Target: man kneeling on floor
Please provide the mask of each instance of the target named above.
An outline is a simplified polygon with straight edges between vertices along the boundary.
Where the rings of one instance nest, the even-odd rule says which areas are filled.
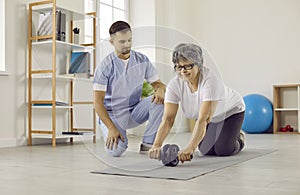
[[[132,32],[129,24],[123,21],[117,21],[111,25],[109,30],[110,36],[110,42],[114,47],[115,51],[108,55],[95,70],[93,85],[94,95],[94,104],[96,112],[99,117],[99,123],[102,130],[105,143],[105,148],[108,154],[118,157],[125,152],[128,146],[128,139],[126,135],[126,130],[137,126],[148,120],[142,143],[139,151],[148,151],[151,147],[154,141],[163,113],[163,109],[165,86],[160,80],[155,67],[144,54],[131,50],[132,36]],[[151,84],[155,92],[153,96],[141,99],[141,94],[144,80]]]

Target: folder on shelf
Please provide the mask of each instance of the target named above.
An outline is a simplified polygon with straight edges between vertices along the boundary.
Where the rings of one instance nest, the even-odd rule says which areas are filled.
[[[90,73],[90,53],[88,52],[72,52],[71,54],[71,58],[69,70],[69,74],[81,75],[87,77],[89,77]]]
[[[45,13],[40,13],[39,17],[39,21],[38,30],[37,32],[38,36],[49,35],[53,34],[52,33],[52,12],[43,12]],[[65,35],[66,29],[66,15],[59,10],[57,10],[56,13],[56,40],[65,41],[66,33]],[[43,39],[41,40],[45,40],[47,39]]]

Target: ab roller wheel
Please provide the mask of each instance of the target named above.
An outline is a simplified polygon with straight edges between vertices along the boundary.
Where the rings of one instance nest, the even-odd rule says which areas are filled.
[[[177,145],[173,145],[167,144],[162,148],[160,155],[160,159],[165,166],[173,166],[171,167],[177,166],[177,165],[179,162],[177,155],[179,151],[179,147]]]
[[[180,150],[178,146],[174,144],[170,145],[171,144],[167,144],[165,145],[164,145],[160,153],[160,160],[162,160],[163,165],[167,166],[176,167],[179,162],[177,155],[178,155],[179,150]],[[193,157],[191,154],[191,158]]]

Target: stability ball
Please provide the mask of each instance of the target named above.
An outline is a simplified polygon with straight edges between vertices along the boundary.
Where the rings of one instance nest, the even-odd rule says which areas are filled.
[[[273,108],[272,104],[269,99],[262,95],[256,94],[252,94],[248,95],[243,98],[245,103],[246,108],[245,109],[245,114],[244,121],[241,129],[248,133],[261,133],[267,130],[270,126],[272,122],[273,118]]]

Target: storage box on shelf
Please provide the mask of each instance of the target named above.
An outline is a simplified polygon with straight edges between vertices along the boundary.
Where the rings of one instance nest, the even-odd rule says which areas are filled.
[[[300,121],[300,113],[299,115],[300,107],[300,84],[285,84],[283,85],[274,85],[273,88],[273,105],[274,109],[273,128],[273,132],[275,133],[296,134],[300,133],[300,127],[299,129]],[[286,128],[286,127],[290,127],[291,128]]]
[[[95,13],[83,14],[78,13],[62,8],[56,6],[56,0],[51,0],[47,1],[42,1],[29,4],[28,21],[28,145],[32,145],[32,138],[52,138],[52,147],[56,146],[56,139],[61,138],[70,138],[71,143],[74,137],[90,136],[95,143],[96,139],[96,127],[95,112],[93,108],[93,100],[91,81],[90,77],[95,67],[95,57],[96,35],[95,30],[93,31],[91,42],[79,44],[74,44],[72,30],[75,24],[83,23],[87,20],[92,20],[92,28],[95,29],[96,24]],[[85,52],[90,56],[88,60],[75,64],[77,66],[85,66],[84,71],[79,73],[69,74],[71,56],[73,52]],[[83,117],[89,117],[84,121],[89,121],[89,124],[83,124],[78,123],[83,111],[88,109],[88,114],[84,113]],[[78,94],[79,89],[85,96],[78,99],[75,94]],[[78,88],[78,83],[82,83]],[[42,17],[43,21],[40,21]],[[85,85],[82,89],[82,85]]]

